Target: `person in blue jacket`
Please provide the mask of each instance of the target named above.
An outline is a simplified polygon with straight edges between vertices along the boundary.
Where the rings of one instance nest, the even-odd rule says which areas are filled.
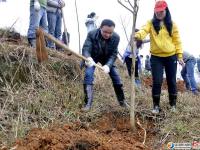
[[[140,65],[142,65],[141,60],[139,54],[139,49],[141,49],[144,42],[145,43],[149,42],[149,40],[143,40],[145,41],[139,40],[137,40],[136,43],[136,48],[134,52],[135,52],[134,55],[132,54],[131,49],[130,42],[128,45],[123,55],[123,60],[126,64],[127,69],[129,77],[130,75],[131,77],[131,71],[132,61],[132,57],[135,56],[135,83],[137,87],[141,87],[141,82],[139,76],[139,72],[141,71],[139,71],[142,66]],[[134,31],[136,32],[139,30],[137,29]]]

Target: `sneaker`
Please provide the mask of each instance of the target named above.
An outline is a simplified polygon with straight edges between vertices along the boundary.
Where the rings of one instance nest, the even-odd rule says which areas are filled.
[[[153,114],[157,114],[161,111],[160,110],[159,106],[155,106],[152,111]]]
[[[170,112],[171,111],[173,113],[177,112],[176,111],[176,106],[171,106]]]
[[[87,105],[85,106],[81,109],[82,112],[86,112],[90,111],[91,108],[92,107]]]

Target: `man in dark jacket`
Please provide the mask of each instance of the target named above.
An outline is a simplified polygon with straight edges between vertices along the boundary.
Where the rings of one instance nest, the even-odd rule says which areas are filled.
[[[100,28],[90,31],[88,34],[84,44],[82,50],[83,55],[89,60],[85,62],[86,67],[85,72],[84,83],[85,105],[83,109],[82,110],[86,111],[90,110],[92,104],[93,98],[93,84],[95,67],[94,64],[98,62],[102,64],[104,72],[110,75],[117,98],[120,105],[120,106],[124,107],[128,107],[128,105],[125,101],[124,92],[122,88],[122,83],[118,72],[117,71],[116,66],[115,68],[114,63],[117,57],[118,50],[118,46],[120,39],[119,35],[118,34],[114,32],[115,24],[112,20],[106,19],[102,21]]]

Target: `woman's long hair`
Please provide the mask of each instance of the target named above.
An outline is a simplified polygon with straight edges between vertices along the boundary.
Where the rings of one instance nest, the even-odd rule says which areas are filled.
[[[166,15],[164,19],[164,23],[170,36],[172,36],[172,31],[173,25],[170,12],[167,6],[166,11]],[[152,20],[152,23],[157,34],[159,34],[160,28],[160,20],[156,18],[156,15],[155,12]]]

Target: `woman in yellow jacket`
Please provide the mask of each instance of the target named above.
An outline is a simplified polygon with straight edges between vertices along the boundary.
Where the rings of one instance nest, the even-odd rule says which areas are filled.
[[[169,102],[171,107],[171,111],[176,111],[177,90],[176,83],[177,62],[178,60],[181,65],[184,65],[182,58],[182,53],[183,53],[180,40],[179,33],[177,27],[173,21],[172,21],[169,9],[166,2],[162,0],[163,1],[157,1],[155,5],[154,11],[154,15],[152,20],[148,21],[146,25],[145,25],[137,32],[135,36],[136,40],[143,40],[149,33],[150,39],[150,45],[151,59],[150,59],[152,71],[153,84],[152,91],[153,105],[153,109],[152,113],[156,114],[160,112],[160,99],[161,89],[163,78],[163,72],[165,68],[168,87],[169,98]]]

